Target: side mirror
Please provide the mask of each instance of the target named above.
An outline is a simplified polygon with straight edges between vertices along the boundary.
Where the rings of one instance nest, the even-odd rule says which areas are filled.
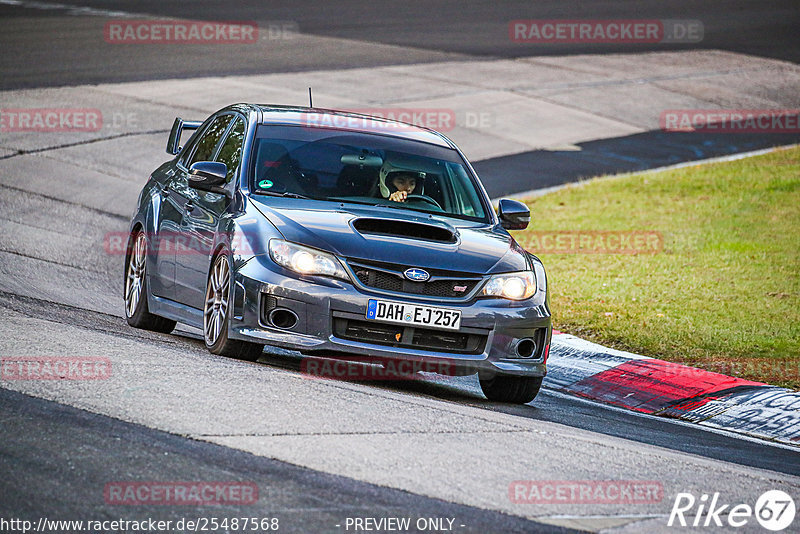
[[[190,187],[199,190],[222,194],[229,198],[233,196],[226,187],[227,167],[224,163],[218,162],[201,161],[193,163],[190,168],[188,181]]]
[[[498,214],[502,227],[508,230],[521,230],[526,229],[530,221],[530,209],[523,203],[509,199],[499,199]]]

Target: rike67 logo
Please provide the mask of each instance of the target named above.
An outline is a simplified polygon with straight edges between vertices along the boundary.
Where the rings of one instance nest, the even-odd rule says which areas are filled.
[[[764,529],[772,531],[782,531],[791,526],[794,520],[796,511],[795,503],[791,496],[782,490],[770,490],[762,494],[757,500],[754,507],[744,503],[735,505],[720,503],[718,491],[711,496],[703,494],[699,499],[689,493],[679,493],[676,497],[668,521],[668,526],[697,527],[705,527],[714,526],[719,527],[740,528],[751,523],[753,516]]]

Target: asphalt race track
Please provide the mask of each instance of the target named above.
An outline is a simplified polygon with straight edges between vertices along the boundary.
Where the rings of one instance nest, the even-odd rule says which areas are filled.
[[[96,487],[102,487],[111,478],[118,480],[133,470],[147,480],[184,480],[189,473],[207,480],[246,480],[254,482],[266,494],[261,505],[226,506],[224,515],[278,518],[282,521],[280,531],[303,532],[323,530],[340,523],[348,516],[403,516],[412,510],[417,516],[458,518],[461,532],[523,532],[542,527],[521,518],[459,505],[323,473],[197,441],[191,441],[169,434],[0,389],[3,422],[7,439],[3,439],[1,460],[7,484],[3,515],[70,519],[84,517],[118,517],[119,511],[97,498]],[[188,515],[203,516],[209,513],[198,508],[174,509],[165,514],[155,506],[138,508],[130,519],[150,517],[177,521]],[[40,499],[42,493],[70,496],[56,502]],[[32,451],[23,463],[19,457],[19,450]],[[33,486],[30,479],[48,480],[47,484]],[[71,463],[70,469],[65,469],[67,457]],[[64,456],[65,448],[75,452]]]
[[[509,58],[535,55],[550,55],[704,49],[723,50],[797,62],[800,58],[800,46],[796,37],[800,15],[793,0],[778,0],[768,5],[752,0],[713,2],[676,1],[667,3],[650,0],[639,2],[562,2],[557,0],[493,2],[446,0],[397,3],[348,0],[333,3],[247,0],[232,4],[218,0],[192,3],[191,10],[180,0],[146,0],[45,2],[6,0],[0,3],[0,41],[5,52],[0,59],[1,89],[122,81],[296,71],[414,63],[463,58]],[[267,36],[266,50],[250,50],[246,47],[178,47],[166,57],[158,46],[144,47],[133,56],[123,47],[95,47],[93,29],[103,26],[103,15],[119,18],[114,12],[132,13],[136,18],[169,17],[216,21],[256,21],[262,29],[272,23],[290,23],[306,36],[313,37],[314,52],[299,52],[291,42]],[[703,21],[704,39],[700,44],[665,44],[605,45],[572,43],[529,46],[508,41],[508,21],[520,19],[678,19]],[[70,6],[100,10],[96,15]]]
[[[319,94],[334,104],[347,103],[348,75],[370,83],[413,86],[417,98],[461,98],[462,88],[448,69],[519,69],[533,53],[549,58],[529,61],[531,67],[576,72],[585,55],[632,54],[607,60],[618,70],[643,61],[693,94],[713,92],[710,80],[744,72],[741,91],[723,95],[728,106],[798,106],[797,3],[728,2],[721,17],[721,3],[657,2],[596,4],[547,2],[488,4],[456,2],[412,3],[399,7],[367,2],[243,2],[233,11],[223,2],[199,2],[188,15],[185,2],[113,1],[59,2],[0,0],[0,108],[57,105],[133,110],[139,120],[114,130],[71,137],[65,134],[0,135],[0,356],[87,356],[109,358],[112,372],[107,381],[0,381],[0,518],[75,520],[153,519],[168,520],[234,517],[280,518],[280,532],[355,532],[347,518],[451,519],[455,532],[674,531],[666,524],[677,493],[720,494],[720,503],[753,505],[764,491],[777,488],[800,497],[800,455],[798,449],[629,412],[545,390],[528,406],[487,403],[474,377],[425,377],[407,382],[354,382],[312,379],[301,373],[299,355],[269,349],[256,364],[209,355],[196,331],[180,327],[170,336],[128,328],[121,306],[122,258],[104,248],[104,236],[125,230],[145,174],[165,160],[166,130],[175,115],[203,119],[220,101],[247,89],[280,99],[302,84],[305,71],[331,85]],[[523,124],[505,138],[500,110],[494,130],[455,129],[451,134],[473,158],[492,196],[554,185],[605,172],[628,171],[799,142],[797,134],[724,136],[661,133],[645,118],[586,109],[599,98],[593,93],[572,104],[573,119],[549,146]],[[512,45],[507,36],[507,21],[527,18],[662,18],[703,20],[706,39],[699,45],[554,45],[539,49]],[[123,48],[96,44],[105,20],[123,16],[187,18],[291,23],[299,33],[263,48],[192,46]],[[258,487],[256,503],[218,506],[124,506],[104,499],[104,487],[119,481],[242,481]],[[521,504],[508,495],[513,481],[655,481],[664,489],[661,498],[648,502]],[[566,104],[549,94],[546,104],[559,118]],[[649,85],[633,73],[621,87]],[[546,90],[557,91],[561,79],[541,81]],[[670,52],[659,61],[633,54]],[[753,518],[743,532],[763,532]],[[673,92],[664,102],[686,106]],[[419,70],[426,64],[437,65],[438,73]],[[685,56],[695,70],[683,72]],[[531,167],[544,176],[531,180]]]

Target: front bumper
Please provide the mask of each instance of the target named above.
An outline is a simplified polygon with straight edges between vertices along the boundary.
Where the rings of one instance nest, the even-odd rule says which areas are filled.
[[[527,301],[517,302],[501,299],[476,299],[466,302],[444,299],[435,302],[357,289],[351,284],[337,279],[301,276],[282,269],[265,256],[256,256],[235,267],[229,338],[251,341],[312,354],[322,354],[329,357],[356,357],[360,360],[405,360],[440,363],[448,369],[458,369],[459,374],[480,373],[484,375],[498,374],[539,377],[546,375],[546,360],[552,333],[550,313],[544,296],[536,295]],[[369,322],[364,319],[369,298],[461,309],[461,328],[456,333]],[[288,328],[278,328],[267,319],[269,307],[292,310],[297,317],[296,324]],[[517,353],[521,340],[534,340],[535,348],[529,357],[520,357]],[[384,337],[393,330],[397,332],[396,337]],[[367,330],[374,336],[364,335]]]

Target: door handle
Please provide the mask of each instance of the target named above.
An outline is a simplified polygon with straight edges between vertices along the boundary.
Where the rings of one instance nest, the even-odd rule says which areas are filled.
[[[184,204],[184,208],[187,213],[188,213],[192,212],[195,208],[195,206],[192,201],[188,201]]]

